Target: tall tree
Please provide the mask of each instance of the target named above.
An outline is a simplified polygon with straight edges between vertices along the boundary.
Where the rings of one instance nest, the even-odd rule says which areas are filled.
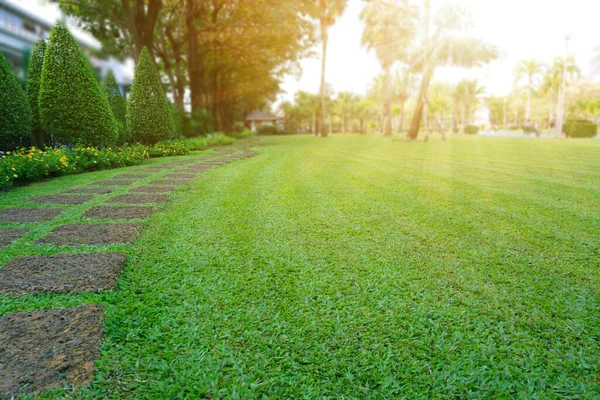
[[[527,95],[527,99],[526,120],[530,122],[531,116],[531,95],[537,83],[538,78],[542,75],[545,69],[545,65],[533,59],[531,60],[523,60],[518,63],[515,69],[515,83],[519,83],[524,80],[525,80]]]
[[[471,122],[475,108],[479,103],[480,97],[484,92],[483,87],[479,86],[477,80],[461,80],[456,87],[456,94],[455,99],[457,99],[464,112],[463,115],[465,119],[464,123],[471,123]]]
[[[408,48],[414,36],[414,9],[404,0],[400,3],[381,0],[373,0],[361,11],[360,18],[365,24],[362,36],[362,43],[366,48],[375,52],[384,72],[385,103],[384,108],[384,136],[392,136],[391,93],[392,88],[391,75],[391,68],[396,61],[405,60]]]
[[[45,40],[41,39],[34,44],[29,64],[27,75],[26,90],[29,104],[32,116],[32,144],[40,148],[49,143],[49,139],[45,133],[40,120],[39,109],[38,104],[42,70],[46,44]]]
[[[466,68],[478,67],[498,57],[497,48],[489,45],[476,38],[469,35],[470,17],[466,9],[459,7],[448,5],[443,6],[436,14],[433,25],[431,21],[431,0],[423,0],[423,17],[420,22],[421,46],[416,49],[412,64],[413,68],[422,74],[421,85],[407,139],[415,140],[418,136],[428,88],[435,70],[439,66],[452,66]]]
[[[558,107],[558,98],[561,88],[562,78],[565,70],[564,65],[564,59],[561,57],[557,57],[554,61],[550,68],[547,69],[543,78],[541,89],[544,94],[548,95],[550,99],[549,124],[550,126],[554,119],[555,107]],[[575,60],[572,56],[567,58],[566,72],[567,72],[566,80],[567,84],[580,75],[580,71],[575,62]]]
[[[326,115],[326,67],[329,29],[335,22],[338,17],[342,14],[347,4],[347,0],[316,0],[318,4],[322,51],[320,98],[321,103],[319,132],[322,137],[327,137],[327,131],[325,127]]]

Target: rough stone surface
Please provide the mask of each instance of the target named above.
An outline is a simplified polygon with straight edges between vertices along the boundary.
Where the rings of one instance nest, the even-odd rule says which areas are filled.
[[[51,195],[49,196],[44,196],[33,199],[29,201],[29,203],[40,204],[58,204],[69,205],[82,204],[91,200],[95,197],[91,196],[85,195],[73,196],[75,195]]]
[[[59,208],[11,208],[9,209],[0,210],[0,223],[23,223],[42,222],[52,220],[61,214],[63,210]]]
[[[0,230],[0,249],[9,245],[14,241],[22,237],[29,231],[28,229],[14,228],[4,229]]]
[[[0,398],[8,398],[35,393],[69,384],[77,387],[90,383],[93,377],[95,361],[100,357],[99,345],[103,334],[104,320],[103,305],[86,305],[72,308],[21,312],[0,316]]]
[[[133,184],[133,181],[129,180],[121,180],[115,179],[117,180],[112,180],[98,181],[91,183],[91,185],[98,186],[129,186]]]
[[[188,183],[188,180],[177,179],[169,179],[165,180],[158,180],[147,183],[150,185],[157,185],[161,186],[172,185],[184,185]]]
[[[111,193],[115,190],[114,189],[108,188],[82,188],[78,189],[72,189],[64,191],[63,193],[69,194],[73,193],[78,194],[76,193],[83,194],[107,194]]]
[[[177,190],[177,186],[143,186],[141,187],[133,188],[129,190],[129,192],[148,193],[169,193],[173,192]]]
[[[196,177],[196,175],[195,174],[183,173],[176,173],[172,174],[169,174],[165,175],[165,178],[170,179],[192,179]]]
[[[112,179],[144,179],[146,178],[151,174],[146,172],[147,173],[140,172],[142,173],[133,173],[121,174],[113,176]]]
[[[153,214],[154,211],[152,207],[144,206],[128,206],[124,207],[120,206],[97,206],[89,209],[84,213],[84,217],[109,220],[132,219],[143,219]]]
[[[117,196],[109,200],[110,203],[137,204],[160,203],[166,202],[168,195],[166,194],[126,194]]]
[[[42,292],[62,293],[91,291],[98,292],[104,290],[113,289],[125,261],[125,256],[120,253],[92,253],[88,254],[64,254],[41,256],[29,256],[17,258],[10,261],[0,270],[0,294],[16,296]]]
[[[47,237],[36,240],[37,244],[69,245],[73,246],[90,244],[93,245],[104,245],[108,244],[133,242],[138,233],[141,231],[142,225],[139,223],[120,223],[116,224],[75,224],[60,226],[50,233]]]

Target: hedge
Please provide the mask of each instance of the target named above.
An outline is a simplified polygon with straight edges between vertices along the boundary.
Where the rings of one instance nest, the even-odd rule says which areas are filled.
[[[587,120],[567,120],[563,126],[563,131],[568,137],[575,138],[591,138],[596,136],[598,132],[598,126],[591,121]]]
[[[468,125],[464,127],[464,133],[467,134],[472,135],[476,135],[479,131],[479,127],[475,125]]]
[[[101,84],[113,115],[117,121],[119,130],[118,144],[122,144],[130,141],[130,136],[126,124],[126,103],[124,98],[114,77],[112,70],[108,70]]]
[[[222,145],[230,145],[235,143],[235,139],[227,136],[221,132],[215,132],[217,133],[210,134],[205,137],[192,138],[184,140],[184,142],[188,149],[192,151],[204,150],[211,147]]]
[[[40,39],[34,44],[31,55],[27,74],[26,87],[27,96],[32,116],[32,124],[31,141],[33,145],[41,148],[45,145],[50,144],[50,139],[43,128],[40,119],[38,102],[41,82],[41,77],[45,52],[46,46],[46,40]]]
[[[164,92],[159,74],[147,48],[143,48],[135,68],[134,77],[127,103],[127,127],[134,140],[147,145],[155,144],[163,140],[173,139],[175,128],[170,104]]]
[[[19,146],[29,142],[32,125],[32,118],[30,109],[26,95],[13,73],[5,57],[0,52],[0,149],[8,150]]]
[[[39,113],[43,128],[61,144],[82,144],[103,147],[113,146],[117,141],[119,135],[117,122],[112,113],[108,102],[94,72],[87,61],[77,43],[64,25],[59,23],[52,28],[46,47],[43,65],[39,98]]]

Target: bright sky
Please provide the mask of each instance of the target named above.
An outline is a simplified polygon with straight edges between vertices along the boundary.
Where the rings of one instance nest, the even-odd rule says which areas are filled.
[[[568,33],[573,33],[569,45],[569,54],[574,56],[584,75],[589,77],[593,49],[600,45],[600,1],[596,0],[431,0],[434,8],[447,2],[468,6],[474,15],[475,35],[501,48],[502,57],[484,68],[472,70],[448,69],[438,69],[434,79],[455,82],[463,78],[477,78],[490,95],[506,95],[512,88],[514,67],[519,60],[533,58],[550,64],[556,56],[564,56],[565,50],[564,36]],[[349,0],[349,5],[344,14],[331,29],[328,56],[327,82],[331,84],[336,92],[345,91],[365,93],[370,82],[381,70],[374,53],[367,53],[361,46],[362,25],[359,15],[365,3],[361,0]],[[288,76],[283,86],[286,93],[280,96],[280,100],[293,98],[293,94],[299,90],[317,93],[320,85],[320,61],[318,57],[301,61],[303,72],[300,80]]]

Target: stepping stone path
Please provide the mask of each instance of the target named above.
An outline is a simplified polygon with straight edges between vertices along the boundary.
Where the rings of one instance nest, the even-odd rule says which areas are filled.
[[[73,292],[77,293],[88,291],[98,292],[104,290],[113,289],[120,272],[124,266],[125,256],[120,253],[92,253],[90,254],[64,254],[44,256],[32,256],[22,257],[9,261],[0,271],[0,294],[16,296],[42,292],[63,293]]]
[[[126,194],[117,196],[109,200],[110,203],[138,204],[159,203],[163,203],[167,201],[168,195],[164,194]]]
[[[103,334],[104,318],[102,305],[84,305],[74,308],[19,312],[0,317],[0,364],[1,368],[0,379],[0,398],[10,398],[59,387],[69,383],[79,386],[92,382],[95,361],[100,358],[99,344]]]
[[[143,219],[148,217],[154,213],[154,209],[152,207],[144,206],[128,206],[124,207],[118,206],[97,206],[89,209],[82,215],[91,218],[108,220],[131,219]]]
[[[26,395],[67,385],[82,386],[92,381],[95,361],[100,357],[99,346],[103,333],[104,320],[103,307],[99,305],[84,305],[79,307],[16,313],[0,316],[0,398]],[[0,268],[0,295],[15,296],[48,292],[55,293],[78,293],[86,291],[96,292],[113,289],[125,262],[125,256],[120,253],[89,253],[85,254],[64,254],[18,257]],[[232,155],[237,150],[221,150],[215,157],[198,160],[184,160],[141,168],[128,173],[116,175],[110,179],[91,183],[93,187],[69,189],[58,195],[40,197],[30,201],[37,204],[81,204],[91,200],[93,196],[112,193],[116,187],[129,186],[156,173],[171,171],[162,179],[150,182],[146,186],[131,188],[130,193],[110,198],[107,203],[141,204],[162,203],[168,199],[168,194],[211,168],[257,154],[249,151]],[[35,244],[45,244],[77,246],[82,245],[106,245],[118,243],[131,243],[142,230],[142,223],[71,224],[57,227],[46,236],[37,240]],[[155,211],[151,206],[129,206],[103,205],[91,207],[83,213],[83,217],[107,220],[144,219]],[[30,223],[51,221],[64,211],[60,208],[13,208],[0,211],[0,223]],[[0,230],[0,248],[8,245],[28,233],[28,229],[10,228]]]
[[[81,196],[59,195],[52,195],[50,196],[43,196],[29,201],[29,203],[40,204],[58,204],[69,205],[82,204],[93,199],[93,196],[79,195]]]
[[[4,229],[0,230],[0,248],[6,247],[16,240],[19,239],[30,231],[27,229],[15,228]]]
[[[80,245],[103,245],[119,243],[132,243],[142,228],[142,225],[138,223],[120,223],[116,224],[73,224],[60,226],[53,231],[46,237],[37,240],[35,244],[45,244],[77,246]]]
[[[0,210],[0,223],[26,223],[43,222],[51,220],[62,214],[63,210],[59,208],[11,208],[9,209]]]

